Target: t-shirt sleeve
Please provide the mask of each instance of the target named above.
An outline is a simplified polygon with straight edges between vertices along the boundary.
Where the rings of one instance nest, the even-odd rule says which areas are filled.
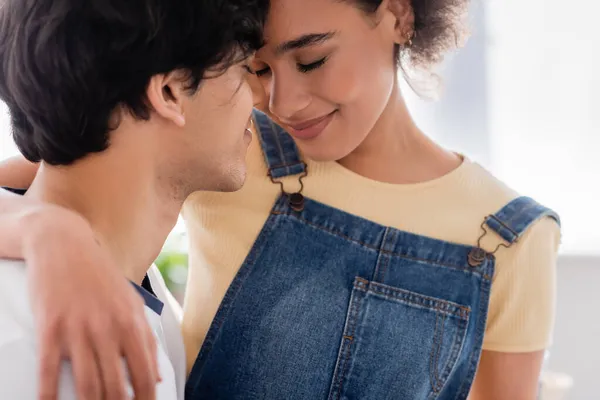
[[[532,352],[546,349],[551,345],[555,316],[556,290],[556,270],[557,256],[560,239],[560,228],[552,218],[545,218],[536,222],[523,236],[520,240],[508,249],[501,247],[496,254],[496,267],[492,285],[488,318],[483,346],[484,350],[503,352]]]
[[[0,399],[38,400],[39,381],[38,376],[39,372],[38,354],[34,341],[28,334],[21,337],[4,341],[0,340]],[[61,364],[58,381],[58,400],[77,400],[74,377],[71,363],[64,360]],[[126,391],[129,396],[133,396],[132,385],[128,381]]]
[[[39,384],[38,377],[39,372],[36,349],[34,344],[30,337],[24,336],[18,339],[5,341],[0,344],[0,399],[37,400]],[[63,362],[58,384],[58,400],[76,400],[76,396],[70,363]]]
[[[0,399],[12,399],[35,400],[37,397],[37,385],[31,383],[35,383],[35,376],[38,372],[34,350],[30,342],[24,339],[16,339],[0,343]]]

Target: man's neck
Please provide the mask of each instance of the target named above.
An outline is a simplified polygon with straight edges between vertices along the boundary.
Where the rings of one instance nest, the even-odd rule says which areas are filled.
[[[118,147],[112,145],[109,149],[101,153],[89,156],[68,167],[53,167],[43,163],[27,195],[71,209],[87,219],[95,233],[97,241],[108,251],[127,278],[137,283],[141,282],[148,268],[158,255],[167,236],[175,224],[184,199],[178,197],[168,184],[163,183],[150,147],[128,146],[126,142]]]

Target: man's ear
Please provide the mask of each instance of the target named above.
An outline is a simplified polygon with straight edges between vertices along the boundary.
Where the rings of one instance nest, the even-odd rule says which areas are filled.
[[[185,126],[185,119],[183,103],[186,96],[188,96],[185,85],[185,81],[179,71],[174,71],[167,74],[159,74],[152,77],[147,88],[147,97],[155,113],[181,127]]]

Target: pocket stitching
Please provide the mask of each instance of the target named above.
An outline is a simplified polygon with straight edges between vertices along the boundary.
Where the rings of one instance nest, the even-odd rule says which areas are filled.
[[[435,340],[433,345],[430,356],[430,378],[432,390],[433,392],[437,393],[439,384],[439,379],[437,369],[440,348],[442,343],[443,331],[445,319],[445,315],[440,313],[436,313],[436,323],[434,331],[434,336]],[[438,335],[440,317],[442,318],[441,327],[442,332]]]
[[[443,369],[441,377],[438,377],[437,385],[436,389],[433,394],[439,394],[443,388],[450,375],[456,364],[456,361],[464,344],[464,338],[466,330],[466,324],[469,322],[465,320],[457,320],[457,328],[452,341],[452,344],[448,359]]]
[[[452,347],[449,359],[457,359],[464,344],[464,340],[459,340],[466,335],[466,329],[467,321],[459,320],[457,332],[455,333]],[[453,363],[447,363],[444,370],[442,374],[442,381],[445,383],[454,367],[455,362]],[[443,385],[438,389],[441,390]]]
[[[477,366],[482,349],[482,345],[480,341],[478,350],[476,345],[476,347],[472,349],[468,362],[469,367],[468,368],[466,377],[462,382],[457,392],[455,400],[467,398],[477,369]],[[487,308],[489,305],[489,286],[487,287],[488,295],[488,302],[483,302],[486,281],[482,280],[480,284],[479,299],[479,309],[481,314],[478,319],[482,319],[482,315],[487,315]],[[483,330],[479,324],[477,324],[476,329],[475,338],[484,337],[485,335],[485,324],[483,324]],[[493,263],[491,274],[493,275],[495,266]],[[464,387],[466,383],[468,386]]]
[[[389,286],[380,283],[364,281],[368,286],[367,291],[371,292],[376,295],[379,295],[391,300],[395,300],[423,307],[432,310],[438,311],[442,313],[452,315],[464,320],[468,319],[471,311],[470,307],[461,305],[456,303],[423,295],[410,291]]]
[[[370,293],[378,297],[412,306],[416,306],[436,312],[436,325],[434,335],[434,342],[430,355],[430,361],[431,367],[429,372],[432,391],[428,397],[438,395],[445,385],[455,365],[464,343],[464,336],[472,308],[452,302],[427,296],[421,294],[375,282],[359,277],[355,277],[353,289],[366,295]],[[334,397],[330,395],[330,399],[340,399],[343,391],[343,382],[348,373],[349,363],[352,356],[352,345],[354,344],[357,325],[357,319],[365,297],[350,300],[352,309],[349,314],[349,333],[345,329],[342,344],[345,348],[338,357],[344,357],[337,361],[342,363],[334,379],[338,386]],[[457,317],[455,334],[453,336],[451,349],[440,377],[438,366],[441,349],[446,318],[452,316]],[[438,321],[442,319],[440,328]]]
[[[446,315],[442,314],[441,330],[438,341],[438,347],[436,355],[435,366],[436,390],[438,393],[443,384],[442,379],[445,377],[440,378],[437,367],[439,362],[440,353],[443,340],[443,336],[445,327]],[[449,361],[451,362],[453,358],[451,354]],[[453,343],[456,339],[456,333],[453,341]]]
[[[467,324],[470,316],[471,308],[460,304],[445,300],[431,297],[414,292],[390,286],[376,282],[370,282],[361,278],[356,278],[362,285],[354,287],[366,293],[371,293],[376,296],[380,296],[386,300],[395,301],[411,306],[423,307],[425,309],[436,312],[436,326],[434,334],[434,345],[433,343],[430,359],[435,358],[435,362],[430,369],[430,374],[432,394],[437,395],[443,388],[449,376],[455,365],[464,342],[464,337]],[[458,318],[456,325],[456,331],[453,336],[451,349],[440,377],[438,373],[439,354],[443,336],[445,321],[447,316],[454,316]],[[438,330],[438,322],[440,317],[443,317],[442,325]],[[438,334],[439,329],[442,331]]]

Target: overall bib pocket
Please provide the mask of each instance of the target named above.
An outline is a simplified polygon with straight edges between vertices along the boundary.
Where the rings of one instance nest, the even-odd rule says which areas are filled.
[[[354,282],[340,349],[328,399],[433,399],[440,392],[457,361],[465,338],[471,309],[461,305],[357,277]]]

